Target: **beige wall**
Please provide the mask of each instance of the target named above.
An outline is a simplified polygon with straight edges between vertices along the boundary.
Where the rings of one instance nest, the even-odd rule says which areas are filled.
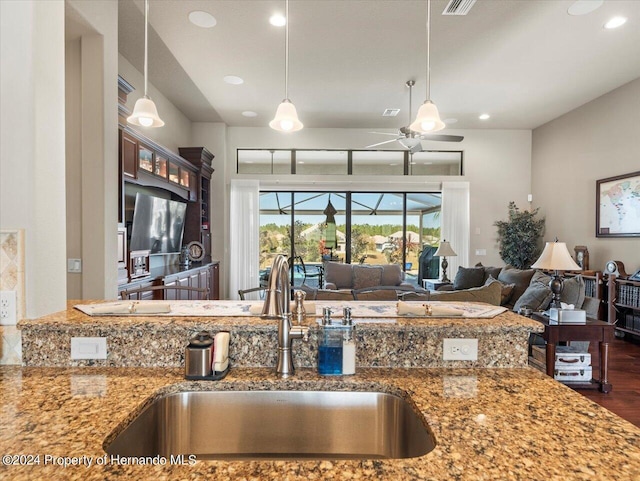
[[[640,269],[640,238],[596,238],[595,230],[596,180],[629,173],[640,170],[640,78],[629,83],[582,106],[538,128],[533,131],[532,166],[534,205],[539,206],[546,219],[546,240],[551,240],[556,236],[571,249],[576,245],[587,245],[590,255],[590,269],[602,270],[607,260],[619,260],[624,263],[628,273]]]
[[[66,299],[65,252],[66,238],[65,221],[64,70],[64,25],[65,5],[62,0],[43,2],[26,0],[19,2],[0,2],[0,80],[0,230],[24,230],[25,248],[25,317],[36,317],[65,308]]]

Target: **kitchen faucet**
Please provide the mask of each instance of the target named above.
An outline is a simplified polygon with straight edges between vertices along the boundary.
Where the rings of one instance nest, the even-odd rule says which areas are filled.
[[[266,296],[261,316],[265,318],[278,318],[278,337],[276,374],[280,377],[285,378],[293,375],[294,371],[291,349],[293,339],[301,339],[306,343],[309,338],[309,327],[300,325],[292,326],[291,321],[291,289],[289,279],[289,266],[285,256],[279,255],[274,258],[269,277]]]

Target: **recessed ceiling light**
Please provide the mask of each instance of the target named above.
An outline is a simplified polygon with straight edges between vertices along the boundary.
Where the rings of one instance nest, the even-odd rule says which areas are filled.
[[[612,18],[607,22],[605,23],[604,28],[609,29],[614,29],[619,27],[626,23],[627,19],[628,18],[617,16]]]
[[[486,120],[490,118],[490,115],[485,113],[482,114],[478,116],[480,117],[477,117],[481,120]]]
[[[251,118],[256,117],[257,117],[258,114],[256,112],[252,111],[243,111],[242,114],[243,116]]]
[[[574,16],[585,15],[594,11],[604,4],[604,0],[577,0],[568,8],[567,13]]]
[[[300,164],[304,164],[306,162],[302,161],[299,161],[296,163]]]
[[[391,163],[388,165],[393,166],[395,166],[399,164],[397,163]]]
[[[449,119],[444,119],[443,122],[448,125],[450,124],[454,124],[458,122],[458,119],[454,118],[447,118]]]
[[[270,24],[274,26],[281,27],[286,25],[286,19],[283,15],[279,14],[275,14],[271,16],[269,20]]]
[[[201,11],[191,11],[188,17],[191,22],[195,25],[202,28],[210,28],[214,27],[217,23],[216,19],[212,15],[207,12]]]
[[[228,75],[223,78],[224,81],[229,84],[235,85],[239,85],[244,83],[243,79],[237,76],[232,75]]]

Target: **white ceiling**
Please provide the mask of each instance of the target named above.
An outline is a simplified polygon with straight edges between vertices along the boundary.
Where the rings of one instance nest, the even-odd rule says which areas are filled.
[[[603,6],[586,16],[569,16],[567,10],[574,0],[478,0],[467,16],[442,16],[447,0],[432,1],[431,96],[444,118],[458,118],[455,129],[482,128],[533,129],[640,76],[640,0],[605,1]],[[426,31],[426,0],[290,0],[290,62],[289,95],[306,127],[343,128],[398,128],[408,123],[408,91],[404,82],[414,78],[413,115],[425,97]],[[232,126],[266,127],[284,96],[284,28],[272,27],[267,21],[274,12],[284,13],[284,0],[150,0],[150,21],[149,80],[193,121],[223,121]],[[143,0],[119,0],[119,37],[121,54],[142,72],[143,56]],[[196,27],[188,21],[189,12],[202,9],[216,17],[217,25],[209,30]],[[617,30],[604,30],[603,23],[615,14],[628,17],[628,22]],[[240,75],[246,82],[234,87],[222,81],[225,75]],[[401,108],[398,117],[381,117],[385,108]],[[257,118],[246,118],[240,114],[247,109],[258,113]],[[481,112],[491,113],[491,120],[483,122],[477,119]]]

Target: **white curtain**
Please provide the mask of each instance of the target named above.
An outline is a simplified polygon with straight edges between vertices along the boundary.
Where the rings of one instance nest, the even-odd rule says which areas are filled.
[[[239,299],[238,290],[259,287],[259,180],[248,180],[232,179],[230,189],[230,227],[229,298],[234,299]]]
[[[448,240],[457,257],[447,257],[448,264],[447,273],[448,278],[453,281],[458,270],[458,266],[469,267],[470,232],[469,195],[469,182],[442,182],[441,240]]]

